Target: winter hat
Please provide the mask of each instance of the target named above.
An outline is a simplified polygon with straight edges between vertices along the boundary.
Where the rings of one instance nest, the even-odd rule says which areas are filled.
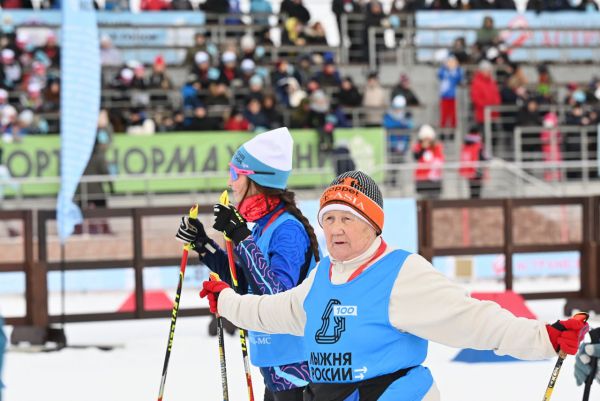
[[[397,95],[393,98],[392,103],[392,108],[395,109],[404,109],[406,106],[406,98],[402,95]]]
[[[259,134],[241,146],[232,157],[231,164],[240,169],[251,170],[255,172],[247,176],[258,184],[265,187],[280,189],[286,189],[287,185],[287,181],[292,169],[293,140],[287,128],[282,127]]]
[[[12,62],[14,59],[15,58],[15,54],[13,50],[6,48],[1,51],[1,58],[3,62]]]
[[[202,51],[199,51],[195,54],[194,59],[195,63],[197,64],[201,64],[205,63],[209,61],[209,56],[206,52]]]
[[[430,125],[424,124],[426,125],[421,126],[418,133],[418,138],[419,140],[423,140],[427,139],[434,140],[436,135],[434,130]]]
[[[223,63],[231,63],[235,62],[237,58],[236,54],[232,51],[225,51],[222,55],[221,59]]]
[[[253,60],[249,59],[244,59],[241,64],[241,70],[245,72],[250,72],[254,71],[255,67],[255,64]]]
[[[322,226],[323,217],[328,212],[333,210],[350,212],[372,226],[379,236],[382,231],[384,223],[383,199],[381,191],[375,181],[369,176],[361,171],[349,171],[338,176],[323,193],[320,199],[320,209],[318,215],[319,224]]]

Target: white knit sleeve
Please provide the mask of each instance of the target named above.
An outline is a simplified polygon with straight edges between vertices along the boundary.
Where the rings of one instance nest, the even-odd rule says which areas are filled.
[[[271,295],[239,295],[230,289],[225,290],[220,293],[218,301],[218,312],[237,326],[246,329],[275,334],[290,334],[298,336],[303,336],[306,322],[306,316],[303,305],[306,297],[312,286],[317,268],[314,268],[300,285],[284,292]]]
[[[469,297],[463,288],[452,282],[418,254],[413,254],[407,258],[394,283],[389,306],[390,322],[398,329],[438,343],[459,348],[470,348],[482,350],[494,350],[497,355],[509,355],[521,359],[542,359],[557,356],[548,336],[544,323],[536,320],[516,317],[492,301],[480,301]]]

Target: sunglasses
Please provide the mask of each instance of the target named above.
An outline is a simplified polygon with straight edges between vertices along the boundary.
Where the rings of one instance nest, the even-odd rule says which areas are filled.
[[[229,163],[230,172],[230,176],[233,181],[237,180],[238,179],[240,175],[265,174],[263,175],[272,175],[276,174],[274,172],[264,171],[258,171],[246,169],[242,169],[237,167],[231,163]]]

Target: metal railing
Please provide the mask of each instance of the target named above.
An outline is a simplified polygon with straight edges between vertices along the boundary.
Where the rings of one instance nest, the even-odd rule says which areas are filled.
[[[7,323],[21,327],[18,334],[26,339],[28,331],[38,331],[58,322],[80,322],[164,317],[170,316],[170,310],[148,310],[144,303],[144,270],[151,267],[176,266],[180,259],[174,255],[148,256],[144,251],[144,240],[143,219],[152,216],[169,216],[185,214],[188,206],[173,207],[106,209],[84,210],[84,219],[112,218],[127,219],[132,241],[122,255],[112,254],[102,260],[86,258],[78,259],[68,255],[62,260],[50,257],[50,247],[56,255],[57,240],[54,233],[49,231],[49,225],[55,218],[56,210],[43,210],[36,212],[23,210],[0,213],[0,221],[13,218],[23,219],[26,227],[22,235],[25,256],[23,264],[14,263],[9,266],[2,264],[0,272],[23,272],[26,277],[26,314],[22,317],[8,316]],[[600,197],[578,198],[497,199],[458,201],[419,201],[417,211],[419,252],[430,260],[435,256],[502,254],[505,259],[505,272],[502,277],[506,291],[514,288],[513,256],[518,253],[555,252],[575,251],[580,253],[579,291],[537,292],[523,294],[526,299],[568,298],[568,308],[576,304],[583,310],[598,310],[600,294],[600,276],[597,265],[600,236]],[[135,308],[131,311],[96,313],[69,313],[64,316],[50,313],[48,297],[48,273],[60,271],[112,270],[117,269],[133,269]],[[515,237],[513,224],[518,209],[539,206],[574,206],[581,210],[573,222],[581,231],[571,239],[567,238],[554,243],[548,238],[534,237],[535,241],[524,242]],[[439,209],[454,210],[454,215],[466,209],[499,208],[502,214],[502,240],[495,245],[475,246],[465,246],[462,241],[454,242],[446,231],[452,229],[447,219],[435,220],[435,211]],[[73,237],[67,242],[76,241],[75,246],[85,249],[94,245],[100,236]],[[208,308],[180,309],[181,316],[194,316],[208,314]],[[202,207],[200,212],[205,215],[211,212],[210,207]],[[37,219],[37,231],[32,231],[33,219]],[[35,237],[37,240],[37,258],[33,250]],[[436,243],[434,238],[443,238],[443,242]],[[391,215],[388,224],[395,224]],[[14,343],[23,339],[13,338]],[[38,336],[41,341],[45,338]]]
[[[368,27],[368,61],[370,68],[374,68],[379,64],[388,63],[409,65],[422,62],[435,62],[434,53],[438,50],[447,50],[451,48],[453,39],[457,37],[474,36],[479,27],[415,27],[407,26],[398,28]],[[550,45],[544,44],[522,45],[518,47],[509,48],[509,52],[517,52],[522,53],[521,59],[525,63],[536,64],[549,58],[544,55],[550,52],[559,53],[550,60],[556,63],[572,63],[574,59],[578,61],[593,62],[600,61],[600,47],[598,43],[584,44],[562,44]],[[498,31],[512,34],[531,35],[538,33],[553,32],[572,32],[576,34],[587,35],[591,32],[597,36],[600,32],[598,28],[580,27],[528,27],[524,28],[512,27],[497,27]],[[418,35],[427,35],[429,43],[425,44],[418,41]],[[447,35],[448,32],[457,32],[455,37]],[[386,31],[394,33],[386,36]],[[446,35],[441,35],[442,31]],[[398,40],[393,38],[403,38]]]

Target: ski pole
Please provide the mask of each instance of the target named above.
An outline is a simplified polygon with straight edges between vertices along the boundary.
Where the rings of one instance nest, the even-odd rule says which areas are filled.
[[[183,251],[181,260],[178,285],[171,315],[171,321],[167,346],[164,362],[160,386],[159,392],[158,401],[162,401],[163,397],[169,361],[174,338],[176,323],[178,313],[179,305],[184,277],[187,264],[188,254],[192,244],[188,243],[183,246]],[[198,205],[196,204],[189,210],[189,219],[197,219],[198,213]]]
[[[559,353],[558,359],[552,372],[551,377],[549,382],[544,396],[543,401],[549,401],[555,386],[560,370],[565,359],[567,355],[564,351],[560,350]],[[583,321],[583,322],[587,322],[589,315],[584,312],[580,312],[575,314],[572,318]]]
[[[228,390],[227,376],[226,363],[225,353],[224,338],[224,333],[222,319],[218,312],[216,314],[215,312],[217,324],[217,332],[219,347],[219,352],[221,375],[222,382],[223,400],[225,401],[229,401]],[[220,281],[219,275],[211,271],[210,276],[210,281]]]
[[[597,372],[598,364],[598,357],[591,357],[590,364],[591,370],[590,374],[587,378],[585,384],[584,390],[583,401],[588,401],[592,385]],[[600,343],[600,327],[595,329],[589,332],[592,344],[596,344]]]
[[[246,377],[249,401],[254,401],[253,388],[247,347],[246,336],[246,331],[239,327],[239,334]],[[231,240],[225,235],[224,236],[226,243],[226,248],[230,272],[234,289],[237,293],[238,287],[237,274],[233,254],[233,245]],[[220,203],[226,206],[230,205],[229,204],[228,192],[225,190],[220,197]]]

